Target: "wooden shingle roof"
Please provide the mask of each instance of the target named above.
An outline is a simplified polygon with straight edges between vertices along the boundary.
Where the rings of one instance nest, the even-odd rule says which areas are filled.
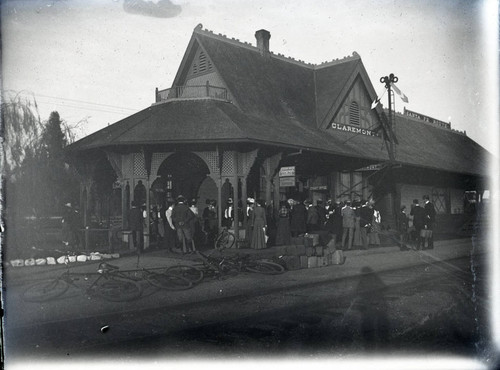
[[[262,56],[257,48],[234,42],[225,42],[225,38],[215,37],[203,31],[195,31],[196,38],[210,57],[220,75],[234,98],[236,104],[246,113],[267,119],[284,119],[297,120],[307,125],[315,126],[315,102],[314,69],[306,67],[305,63],[296,63],[274,56]]]
[[[189,143],[201,142],[206,143],[248,142],[310,150],[362,158],[363,154],[361,150],[351,145],[343,144],[341,139],[323,135],[320,131],[302,124],[281,119],[268,120],[244,113],[234,105],[227,102],[211,100],[173,100],[164,104],[154,105],[103,129],[76,142],[68,147],[68,151],[73,152],[90,149],[120,147],[135,145]]]
[[[353,80],[360,72],[367,78],[361,59],[357,54],[335,62],[316,66],[273,54],[262,56],[257,48],[247,44],[221,37],[197,27],[189,44],[201,47],[207,53],[234,100],[232,103],[214,100],[172,100],[149,107],[78,141],[67,148],[69,153],[98,148],[108,148],[131,145],[183,143],[236,143],[243,142],[304,149],[355,158],[364,158],[379,162],[389,160],[384,143],[380,138],[354,134],[350,132],[321,128],[336,104],[343,99]],[[482,147],[466,136],[451,130],[438,128],[399,114],[396,123],[396,135],[399,143],[396,147],[396,160],[403,164],[465,174],[486,175],[489,154]],[[373,86],[368,82],[369,95],[374,94]]]

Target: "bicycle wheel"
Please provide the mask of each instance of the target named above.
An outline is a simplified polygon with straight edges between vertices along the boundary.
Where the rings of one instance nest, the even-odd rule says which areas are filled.
[[[61,279],[56,279],[54,280],[46,280],[35,283],[28,287],[22,294],[22,299],[26,301],[33,302],[41,302],[50,300],[62,295],[68,290],[69,284],[65,281]]]
[[[221,250],[230,248],[234,245],[235,241],[235,238],[233,234],[229,232],[225,231],[224,230],[217,238],[215,244],[215,249]]]
[[[198,283],[203,280],[204,275],[202,270],[196,268],[196,267],[185,265],[178,265],[167,268],[164,273],[168,275],[180,276],[185,278],[189,280],[194,284]]]
[[[247,271],[263,274],[275,275],[284,273],[285,271],[284,267],[279,264],[273,262],[265,261],[251,261],[243,268]]]
[[[95,295],[106,300],[113,301],[130,301],[138,298],[142,293],[142,288],[136,281],[127,278],[114,276],[106,276],[99,279],[94,285],[92,291]]]
[[[188,279],[184,277],[177,275],[173,275],[157,273],[153,273],[149,272],[145,277],[148,282],[154,286],[161,289],[168,290],[184,290],[189,289],[193,287],[193,283]]]

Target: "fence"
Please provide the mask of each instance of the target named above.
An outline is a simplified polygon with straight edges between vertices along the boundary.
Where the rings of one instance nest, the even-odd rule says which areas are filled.
[[[175,86],[171,88],[163,90],[156,90],[156,103],[172,99],[182,99],[211,98],[225,100],[228,98],[227,91],[225,88],[214,86],[212,86],[207,83],[206,85],[190,86]]]

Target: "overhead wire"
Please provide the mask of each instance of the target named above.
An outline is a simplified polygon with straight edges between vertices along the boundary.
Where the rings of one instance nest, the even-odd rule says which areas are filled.
[[[64,107],[76,109],[85,110],[95,111],[107,113],[120,114],[128,114],[127,112],[113,111],[112,110],[100,109],[96,107],[88,107],[75,105],[63,103],[64,104],[58,104],[59,106]],[[44,104],[55,104],[57,103],[51,102],[47,102],[38,100],[38,102],[40,102]],[[135,110],[130,110],[135,112],[137,111]]]
[[[122,107],[113,105],[90,102],[82,100],[59,97],[52,96],[40,94],[36,94],[31,92],[22,92],[23,94],[32,96],[37,102],[44,104],[55,104],[74,109],[88,110],[106,113],[119,114],[128,114],[124,111],[133,112],[137,112],[138,109]],[[47,99],[56,99],[57,101],[45,100]],[[66,101],[71,103],[65,103]]]
[[[135,109],[131,108],[122,107],[118,106],[105,104],[90,102],[81,100],[73,99],[58,97],[51,96],[39,94],[36,94],[35,96],[47,98],[55,99],[74,102],[100,106],[119,109],[132,111],[136,111]]]

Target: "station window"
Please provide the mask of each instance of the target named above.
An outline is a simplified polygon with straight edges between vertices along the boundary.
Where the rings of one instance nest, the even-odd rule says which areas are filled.
[[[359,125],[360,123],[360,115],[359,106],[357,102],[353,101],[354,102],[351,102],[349,109],[349,124],[352,125]]]

